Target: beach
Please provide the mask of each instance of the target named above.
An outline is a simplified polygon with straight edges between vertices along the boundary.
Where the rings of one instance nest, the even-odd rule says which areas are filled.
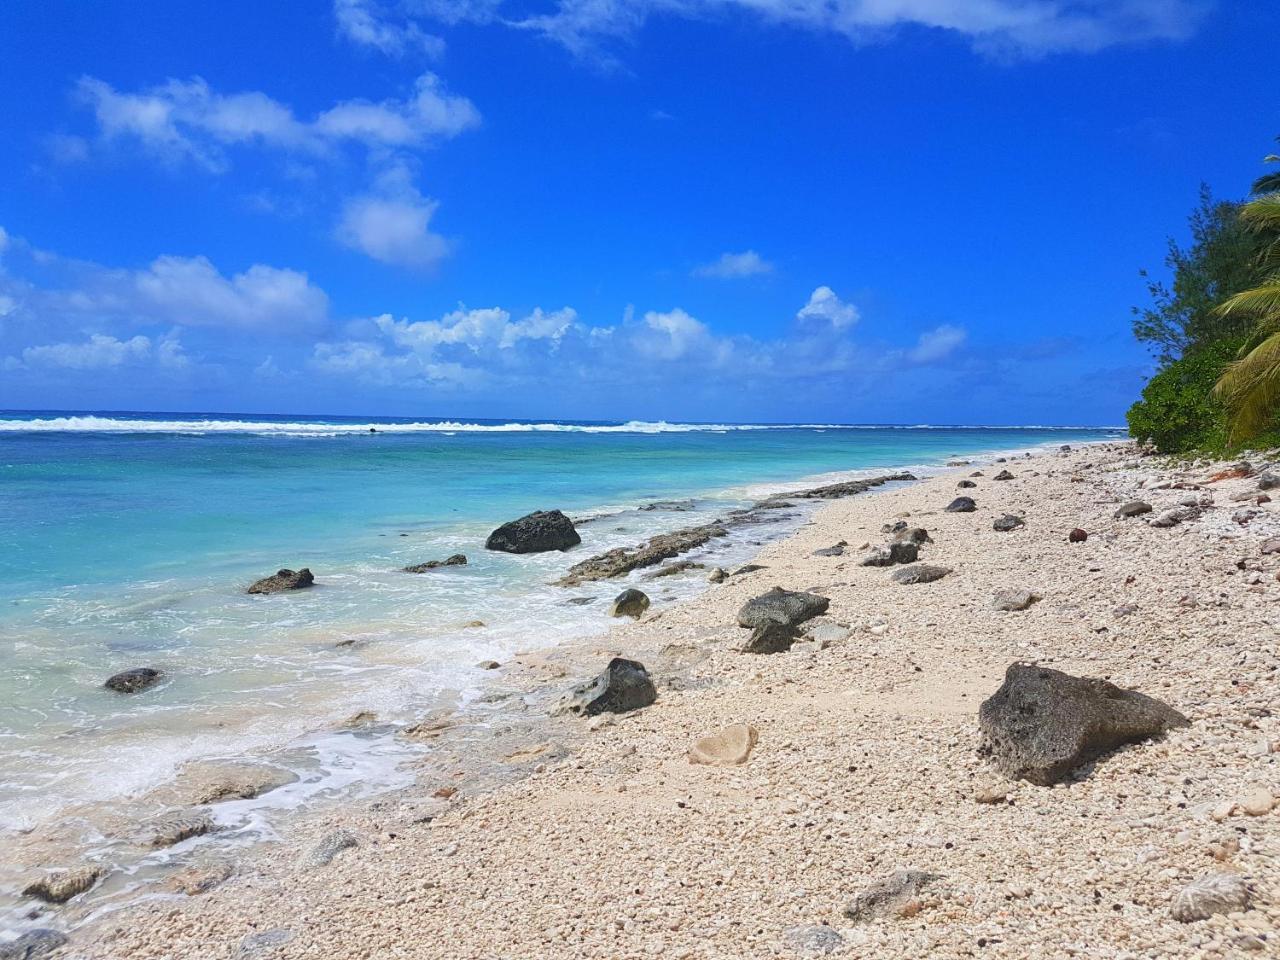
[[[764,546],[750,570],[583,644],[546,647],[533,634],[523,652],[495,669],[491,703],[506,705],[500,721],[435,713],[416,729],[432,746],[417,766],[412,787],[295,819],[274,842],[174,861],[171,893],[116,911],[104,910],[75,932],[66,952],[85,957],[759,957],[815,955],[897,957],[1205,957],[1273,954],[1277,949],[1276,793],[1280,728],[1272,712],[1277,655],[1275,562],[1262,546],[1280,527],[1253,474],[1209,481],[1225,465],[1158,461],[1117,443],[955,468],[936,477],[828,502],[793,536]],[[1014,662],[1028,662],[1142,691],[1186,715],[1190,725],[1110,751],[1052,787],[1009,778],[979,750],[978,710]],[[773,587],[817,593],[831,604],[787,653],[744,654],[739,608]],[[620,655],[646,664],[658,689],[655,703],[628,713],[553,717],[555,700]],[[896,583],[893,569],[859,564],[899,520],[928,531],[919,560],[951,570],[933,583]],[[1187,885],[1210,873],[1240,877],[1247,901],[1204,920],[1175,920],[1174,901]],[[757,739],[744,764],[718,767],[689,761],[693,742],[737,723],[753,726]],[[929,876],[874,917],[856,908],[860,892],[903,869]],[[1023,610],[994,610],[994,593],[1023,588],[1040,597]],[[1117,518],[1118,507],[1140,498],[1152,512]],[[973,496],[973,512],[945,512],[956,494]],[[1007,513],[1026,521],[1006,532],[992,526]],[[1152,525],[1172,507],[1183,515],[1170,526]],[[843,555],[814,555],[844,541]]]

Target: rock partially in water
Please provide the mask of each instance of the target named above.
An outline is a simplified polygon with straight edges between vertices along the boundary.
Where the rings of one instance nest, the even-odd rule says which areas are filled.
[[[517,554],[523,554],[566,550],[581,543],[581,539],[570,519],[559,510],[535,512],[501,525],[490,534],[485,544],[486,549]]]
[[[63,904],[74,897],[91,889],[103,875],[103,870],[95,865],[73,869],[53,871],[28,884],[22,891],[24,896],[32,897],[53,904]]]
[[[122,694],[132,694],[145,690],[159,682],[164,678],[160,670],[148,667],[139,667],[130,669],[114,674],[105,681],[104,687]]]
[[[53,953],[68,942],[67,936],[56,930],[45,928],[40,928],[27,931],[14,940],[0,943],[0,960],[35,960]]]
[[[976,509],[976,503],[971,497],[965,496],[961,496],[956,498],[945,508],[945,512],[959,513],[960,512],[974,512]]]
[[[254,798],[296,781],[298,777],[286,769],[265,764],[245,762],[194,762],[183,766],[177,785],[185,802],[198,806],[216,802]]]
[[[737,620],[741,627],[753,628],[765,623],[772,623],[794,627],[825,612],[829,606],[828,598],[808,592],[789,591],[776,587],[766,593],[749,600],[739,611]]]
[[[704,569],[705,565],[696,561],[682,560],[664,566],[646,576],[645,580],[653,580],[681,574],[690,571]]]
[[[206,814],[197,811],[178,814],[159,819],[152,824],[148,844],[155,848],[163,848],[173,846],[188,839],[208,834],[215,829],[215,825],[210,817]]]
[[[715,567],[708,575],[708,582],[715,584],[723,583],[728,577],[727,571],[720,567]]]
[[[758,740],[758,731],[753,726],[743,723],[737,723],[722,729],[713,734],[699,739],[693,743],[688,752],[689,760],[695,764],[719,766],[735,766],[745,763]]]
[[[359,846],[358,842],[354,835],[345,829],[339,829],[329,833],[320,839],[303,860],[303,867],[313,869],[326,866],[341,852]]]
[[[882,476],[868,479],[844,481],[803,491],[776,495],[765,502],[784,499],[835,499],[858,494],[890,482],[899,482],[916,481],[917,477],[907,471],[895,474]]]
[[[696,505],[695,501],[690,499],[684,500],[674,500],[656,501],[640,506],[638,510],[644,512],[660,511],[667,512],[687,512],[693,509]]]
[[[417,564],[404,567],[402,572],[413,573],[421,573],[444,567],[467,565],[468,561],[466,556],[462,554],[454,554],[443,560],[432,560]]]
[[[1171,911],[1174,918],[1182,922],[1190,922],[1206,919],[1216,914],[1223,914],[1247,910],[1252,900],[1251,892],[1244,878],[1234,874],[1216,873],[1202,876],[1179,891],[1174,899]]]
[[[555,713],[570,713],[582,716],[594,716],[604,713],[624,713],[650,705],[657,699],[656,689],[644,665],[636,661],[618,657],[613,659],[602,673],[593,680],[574,688],[563,702],[555,708]]]
[[[572,586],[585,582],[618,577],[637,569],[652,566],[702,546],[712,539],[727,535],[728,529],[720,523],[711,523],[654,536],[640,546],[615,548],[575,564],[556,584],[560,586]]]
[[[1008,667],[1002,687],[979,707],[980,752],[991,758],[1004,775],[1045,786],[1064,781],[1075,769],[1127,743],[1147,739],[1190,723],[1185,716],[1163,702],[1131,690],[1122,689],[1102,679],[1076,677],[1045,667],[1016,663]]]
[[[250,594],[269,594],[309,588],[314,584],[314,576],[307,567],[296,571],[286,568],[278,570],[274,575],[260,579],[251,585],[246,592]]]
[[[609,613],[613,617],[630,617],[638,620],[650,606],[650,598],[639,589],[629,588],[618,595],[612,602]]]
[[[895,583],[910,585],[930,583],[942,579],[952,572],[950,568],[934,565],[920,563],[904,567],[894,572],[891,577]]]
[[[846,917],[857,924],[899,915],[909,902],[915,900],[927,885],[939,879],[939,875],[919,870],[908,869],[897,871],[873,883],[857,893],[844,912]]]

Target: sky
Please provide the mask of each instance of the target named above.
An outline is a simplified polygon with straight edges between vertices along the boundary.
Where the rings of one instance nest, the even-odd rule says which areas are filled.
[[[1181,238],[1202,181],[1223,197],[1242,197],[1280,131],[1280,66],[1262,37],[1280,34],[1280,4],[1207,0],[302,0],[295,3],[7,0],[0,16],[0,408],[701,421],[1117,425],[1154,364],[1130,333],[1131,308],[1147,299],[1141,269],[1160,277],[1168,237]]]

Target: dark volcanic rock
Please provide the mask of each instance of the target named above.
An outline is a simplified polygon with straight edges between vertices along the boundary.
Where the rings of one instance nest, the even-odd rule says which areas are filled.
[[[1052,669],[1017,663],[1008,666],[1002,687],[979,707],[979,724],[982,736],[980,752],[990,757],[1006,776],[1046,786],[1065,780],[1072,771],[1126,743],[1151,738],[1170,729],[1189,725],[1186,717],[1163,702],[1134,691],[1122,689],[1104,680],[1075,677]]]
[[[1257,489],[1265,491],[1274,489],[1280,486],[1280,477],[1270,471],[1266,471],[1258,476],[1257,485]]]
[[[764,623],[773,623],[793,627],[825,612],[829,606],[829,599],[812,593],[789,591],[777,587],[750,600],[738,611],[738,622],[741,627],[754,628]]]
[[[1130,518],[1151,512],[1153,508],[1150,504],[1144,501],[1136,500],[1125,503],[1114,512],[1113,516],[1117,519],[1123,519]]]
[[[971,497],[965,496],[961,496],[956,498],[945,508],[945,512],[972,512],[976,510],[976,503]]]
[[[896,583],[908,585],[930,583],[941,579],[952,572],[950,568],[925,564],[915,564],[901,568],[890,576]]]
[[[993,479],[997,481],[1006,481],[1014,479],[1014,475],[1006,469],[996,474]]]
[[[1068,538],[1071,543],[1079,543],[1087,541],[1088,537],[1088,533],[1084,530],[1080,528],[1076,528],[1069,532]]]
[[[859,563],[863,566],[888,566],[913,563],[918,559],[918,545],[914,541],[906,540],[897,540],[885,546],[876,548]]]
[[[571,520],[559,510],[535,512],[502,525],[492,532],[486,541],[485,549],[518,554],[566,550],[579,544],[581,540]]]
[[[108,678],[103,686],[118,693],[130,694],[142,691],[156,684],[163,678],[163,674],[158,670],[148,667],[139,667],[120,672]]]
[[[621,617],[625,616],[637,619],[650,607],[650,598],[639,589],[629,588],[621,593],[614,599],[609,612],[611,617]]]
[[[1000,532],[1008,532],[1025,525],[1025,521],[1022,518],[1012,514],[1005,514],[993,522],[993,529]]]
[[[926,543],[933,543],[932,539],[925,528],[917,527],[908,528],[904,526],[895,532],[893,540],[901,542],[910,542],[919,545]]]
[[[694,500],[689,500],[669,501],[657,501],[646,504],[638,508],[640,511],[647,512],[659,511],[682,512],[686,512],[693,509],[695,505]]]
[[[665,566],[647,575],[645,579],[654,580],[695,570],[705,569],[705,564],[689,560],[682,560]]]
[[[620,547],[582,561],[572,566],[563,578],[555,582],[560,586],[572,586],[585,582],[618,577],[636,569],[653,566],[678,555],[700,547],[712,539],[727,535],[728,529],[718,522],[656,535],[637,547]]]
[[[49,954],[66,944],[68,938],[59,931],[46,928],[40,928],[27,931],[14,940],[0,943],[0,960],[36,960]]]
[[[567,712],[584,716],[594,716],[604,712],[623,713],[650,705],[657,699],[656,689],[644,666],[639,662],[621,658],[614,658],[597,678],[573,689],[567,698],[557,709],[558,713]]]
[[[915,481],[919,478],[906,472],[867,479],[845,481],[803,491],[776,495],[768,500],[785,499],[834,499],[859,494],[889,482]]]
[[[962,489],[969,489],[976,488],[977,484],[973,480],[963,479],[957,483],[957,488]]]
[[[314,580],[313,573],[307,568],[303,568],[297,571],[285,568],[279,570],[276,574],[259,580],[252,584],[246,591],[250,594],[268,594],[295,590],[312,587]]]
[[[827,548],[823,548],[813,551],[812,555],[825,557],[840,556],[844,554],[847,543],[843,542]]]
[[[761,654],[770,654],[788,651],[800,636],[798,630],[793,626],[766,620],[755,627],[748,638],[739,649],[744,653]]]
[[[443,560],[433,560],[418,564],[407,566],[403,568],[403,572],[412,573],[422,573],[431,570],[443,567],[466,565],[468,561],[465,555],[459,554],[455,554]]]

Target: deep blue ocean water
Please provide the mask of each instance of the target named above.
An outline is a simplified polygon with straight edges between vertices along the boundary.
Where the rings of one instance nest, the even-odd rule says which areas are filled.
[[[604,609],[618,582],[567,591],[547,585],[573,561],[594,552],[716,516],[771,491],[854,474],[939,466],[949,457],[1117,437],[1117,431],[1098,429],[802,426],[473,422],[351,418],[49,412],[0,414],[0,650],[0,831],[27,826],[71,803],[134,794],[169,776],[185,760],[274,747],[363,708],[396,718],[447,691],[467,693],[480,683],[474,663],[610,627]],[[582,528],[584,545],[571,553],[517,557],[483,551],[483,538],[498,522],[550,507],[578,516],[614,514]],[[286,566],[313,569],[317,588],[291,595],[250,598],[243,590],[252,580]],[[121,697],[100,688],[105,676],[138,664],[159,667],[169,679],[144,695]],[[470,564],[415,577],[401,566],[462,551]],[[656,603],[672,602],[704,588],[701,575],[665,581]],[[648,501],[695,498],[689,511],[637,510]],[[750,555],[749,544],[731,541],[713,545],[727,557]],[[567,596],[596,596],[590,606],[565,605]]]

